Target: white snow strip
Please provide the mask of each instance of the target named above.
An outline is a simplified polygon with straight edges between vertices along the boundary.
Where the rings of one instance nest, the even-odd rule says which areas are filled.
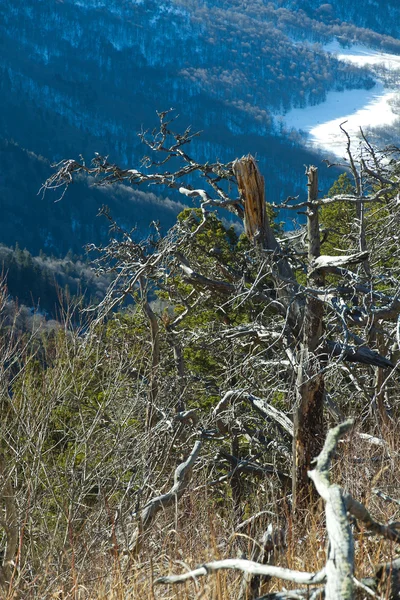
[[[277,119],[289,130],[293,128],[308,133],[308,144],[342,157],[345,153],[347,140],[339,126],[342,122],[347,121],[345,127],[352,139],[359,137],[360,133],[360,127],[364,129],[378,126],[391,125],[398,117],[392,111],[390,103],[396,95],[395,91],[387,89],[378,81],[373,88],[369,90],[360,89],[337,92],[333,91],[327,93],[326,101],[318,105],[294,109]],[[368,64],[384,64],[389,69],[400,70],[400,56],[382,53],[357,45],[344,50],[337,42],[332,42],[324,48],[336,54],[340,60],[349,60],[361,66]]]
[[[388,70],[396,70],[400,69],[400,56],[387,53],[383,53],[360,44],[353,45],[348,48],[342,47],[337,40],[335,40],[324,46],[324,50],[332,54],[336,55],[339,60],[351,62],[359,66],[372,65],[379,65],[383,64]]]

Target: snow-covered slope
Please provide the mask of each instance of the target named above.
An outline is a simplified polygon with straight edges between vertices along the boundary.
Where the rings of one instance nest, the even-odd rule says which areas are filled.
[[[308,136],[308,143],[315,147],[340,156],[345,154],[347,139],[340,127],[341,123],[354,142],[361,136],[360,127],[365,134],[379,126],[390,126],[398,119],[398,115],[393,109],[395,99],[398,94],[398,88],[395,82],[400,80],[400,56],[390,54],[377,51],[362,45],[354,45],[344,49],[336,40],[325,46],[325,50],[336,55],[339,60],[352,63],[360,66],[373,65],[376,69],[376,85],[370,90],[354,90],[332,91],[327,94],[326,101],[317,106],[291,110],[281,118],[288,129],[294,128],[306,132]]]
[[[0,0],[0,99],[0,138],[12,139],[21,146],[52,160],[83,154],[88,160],[97,151],[124,165],[136,166],[144,152],[136,133],[143,128],[153,128],[157,123],[156,111],[174,107],[181,116],[177,127],[191,126],[204,132],[192,149],[199,159],[230,159],[248,152],[258,155],[261,168],[269,173],[268,196],[275,201],[300,192],[304,185],[303,164],[318,161],[317,157],[300,149],[301,137],[294,132],[286,134],[276,117],[293,109],[322,106],[324,101],[340,90],[359,90],[360,97],[373,87],[374,80],[368,68],[339,59],[323,47],[335,38],[385,48],[385,52],[400,52],[400,41],[339,21],[335,12],[343,3],[331,1],[332,10],[320,11],[320,4],[256,0],[164,0],[65,0],[54,2],[47,0]],[[57,236],[46,226],[36,223],[37,244],[53,239],[56,252]],[[3,193],[8,207],[12,207],[12,194],[9,187]],[[326,187],[336,174],[326,174]],[[25,175],[22,159],[19,178]],[[78,243],[78,238],[72,231],[71,238]],[[32,199],[38,190],[32,186]],[[17,206],[13,220],[18,221]],[[88,222],[91,216],[82,215]]]

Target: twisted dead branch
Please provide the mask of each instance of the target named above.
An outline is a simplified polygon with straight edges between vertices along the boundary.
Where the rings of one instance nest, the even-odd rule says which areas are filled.
[[[140,511],[138,515],[134,515],[137,520],[137,526],[130,538],[129,545],[126,551],[132,556],[136,556],[139,552],[143,541],[143,537],[149,529],[157,514],[161,511],[175,504],[182,496],[190,480],[193,467],[201,450],[202,445],[202,441],[196,441],[188,458],[177,467],[174,476],[174,483],[170,490],[164,494],[151,499]]]
[[[308,473],[325,503],[327,535],[329,540],[326,567],[315,573],[303,572],[241,559],[226,559],[206,563],[191,571],[178,575],[163,576],[156,580],[154,584],[175,584],[205,576],[217,571],[228,569],[241,571],[249,576],[262,576],[273,577],[307,586],[324,584],[324,596],[326,600],[351,600],[353,596],[354,586],[366,588],[374,595],[372,590],[362,582],[358,582],[354,576],[354,545],[353,536],[347,515],[348,512],[361,521],[373,532],[395,542],[400,543],[400,535],[393,525],[388,526],[377,523],[362,504],[356,501],[339,486],[330,482],[330,468],[339,441],[354,425],[354,420],[349,420],[331,429],[328,433],[322,450],[316,460],[316,467]],[[297,590],[292,592],[286,590],[272,594],[268,594],[262,598],[310,598],[308,591]],[[377,578],[381,579],[390,576],[390,566],[386,565],[377,571]]]

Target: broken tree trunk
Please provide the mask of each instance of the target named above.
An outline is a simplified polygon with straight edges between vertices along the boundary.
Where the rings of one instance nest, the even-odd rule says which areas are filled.
[[[250,241],[266,249],[276,252],[277,256],[275,257],[278,274],[283,281],[295,283],[295,278],[292,270],[286,258],[282,257],[279,243],[276,239],[266,211],[265,188],[264,178],[261,174],[254,158],[250,154],[234,162],[233,168],[238,184],[239,191],[244,205],[244,226],[245,232]]]
[[[275,237],[266,212],[264,179],[260,173],[253,157],[248,156],[235,161],[233,168],[245,209],[244,227],[249,240],[263,249],[273,250],[272,274],[277,295],[288,311],[288,321],[297,329],[303,315],[303,330],[297,378],[297,403],[295,413],[295,431],[293,447],[294,458],[293,475],[293,499],[295,504],[298,495],[307,496],[310,487],[307,473],[310,468],[311,459],[321,451],[324,438],[323,416],[324,394],[324,379],[317,350],[321,342],[323,315],[323,301],[308,295],[305,307],[297,301],[295,292],[297,285],[293,272],[286,258],[282,257],[281,249]],[[313,265],[320,256],[319,222],[317,201],[318,195],[318,169],[312,166],[307,170],[308,184],[308,255],[310,267],[308,282],[309,287],[324,287],[324,273]]]
[[[250,241],[255,242],[259,241],[268,248],[274,250],[279,250],[279,246],[272,232],[266,212],[265,197],[265,186],[264,179],[259,170],[255,160],[252,156],[248,155],[235,162],[233,168],[238,184],[239,191],[244,203],[244,227],[246,235]]]
[[[320,359],[318,353],[322,334],[324,309],[323,302],[314,296],[309,295],[306,300],[303,325],[303,332],[297,373],[296,392],[296,405],[294,419],[293,459],[292,485],[293,503],[294,510],[306,501],[312,489],[309,484],[308,473],[313,458],[320,453],[324,440],[323,408],[324,404],[324,377]],[[316,167],[311,166],[306,172],[308,179],[308,209],[307,214],[308,254],[309,264],[313,265],[320,255],[319,219],[317,202],[318,192],[318,172]],[[307,282],[310,287],[322,288],[324,284],[324,274],[317,269],[310,269]]]

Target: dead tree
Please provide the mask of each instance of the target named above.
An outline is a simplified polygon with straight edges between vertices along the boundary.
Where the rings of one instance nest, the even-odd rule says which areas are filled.
[[[188,129],[181,134],[172,132],[167,112],[160,114],[160,129],[151,135],[141,134],[141,138],[155,158],[145,157],[145,169],[122,169],[98,155],[89,167],[84,161],[67,160],[57,164],[57,172],[44,184],[44,189],[60,189],[70,184],[78,172],[97,177],[98,186],[125,182],[132,185],[155,184],[174,189],[189,199],[199,201],[199,215],[194,222],[179,222],[164,236],[144,251],[128,237],[121,243],[113,241],[105,251],[106,258],[111,261],[116,278],[100,307],[100,317],[104,316],[128,294],[133,293],[144,278],[167,294],[172,306],[179,303],[185,310],[167,324],[169,334],[183,334],[185,319],[207,304],[221,311],[224,306],[251,306],[251,313],[260,315],[253,321],[233,327],[227,323],[216,331],[213,341],[227,340],[240,350],[242,344],[253,344],[266,348],[266,360],[251,356],[245,360],[268,378],[279,367],[286,386],[287,413],[294,414],[294,431],[292,476],[294,501],[306,499],[309,487],[307,476],[312,457],[319,453],[324,436],[323,411],[327,396],[327,378],[347,363],[346,386],[360,394],[363,388],[350,368],[352,364],[383,369],[388,374],[395,364],[379,352],[379,348],[389,348],[395,340],[387,340],[378,347],[370,335],[371,327],[382,333],[384,323],[396,323],[400,307],[398,276],[385,276],[386,288],[382,289],[382,279],[357,269],[357,265],[365,265],[371,254],[363,241],[345,255],[325,256],[321,254],[321,236],[318,212],[321,206],[342,202],[373,206],[392,201],[398,187],[397,175],[390,168],[386,157],[372,156],[367,165],[366,155],[358,167],[353,160],[354,170],[360,169],[364,184],[358,186],[356,194],[345,194],[329,198],[318,199],[318,173],[315,167],[308,167],[308,196],[305,202],[288,199],[284,206],[296,210],[307,209],[307,231],[300,231],[297,237],[277,239],[265,207],[264,180],[254,159],[250,156],[225,164],[218,161],[201,164],[188,154],[187,148],[196,136]],[[199,236],[207,229],[215,209],[232,211],[242,222],[250,244],[250,250],[242,256],[240,265],[225,260],[217,250],[209,252],[205,262],[193,249]],[[255,440],[263,437],[239,418],[241,431]],[[290,469],[287,444],[276,443],[277,450]],[[380,391],[378,400],[390,379],[390,374],[379,378]],[[306,282],[302,284],[297,272],[306,273]],[[190,186],[185,180],[189,175],[197,184]],[[293,403],[292,384],[295,378],[296,396]],[[307,237],[307,247],[295,240]],[[208,188],[196,187],[200,178]],[[269,415],[274,427],[279,427],[277,421]],[[180,293],[180,283],[185,284],[185,293]],[[399,219],[397,207],[393,214]]]
[[[315,467],[309,474],[325,504],[327,534],[329,539],[326,565],[317,573],[301,572],[242,559],[228,559],[206,563],[191,571],[178,575],[165,576],[156,580],[155,584],[175,584],[209,575],[214,572],[225,569],[239,570],[247,575],[272,577],[308,586],[318,586],[327,600],[352,600],[354,587],[360,587],[374,596],[374,591],[365,584],[354,578],[354,541],[347,515],[348,512],[356,519],[364,523],[370,530],[387,539],[400,542],[400,535],[395,526],[383,525],[374,521],[364,506],[356,501],[339,486],[330,482],[330,472],[331,464],[339,439],[352,428],[354,422],[350,420],[329,431]],[[397,565],[383,566],[377,573],[377,579],[382,579],[393,570],[395,574],[392,578],[392,593],[397,587]],[[309,598],[309,589],[295,591],[296,598]],[[273,598],[291,598],[291,592],[283,592],[265,597]]]
[[[293,503],[295,507],[298,500],[302,500],[297,495],[303,494],[307,488],[308,474],[312,458],[319,453],[322,447],[324,431],[324,367],[320,358],[323,329],[324,306],[322,300],[312,295],[308,295],[305,302],[302,339],[298,364],[296,387],[296,405],[294,417],[293,458]],[[314,166],[307,169],[308,185],[307,229],[309,270],[307,274],[307,283],[310,288],[323,289],[324,285],[324,275],[314,264],[320,256],[320,235],[317,200],[318,196],[318,171]]]

